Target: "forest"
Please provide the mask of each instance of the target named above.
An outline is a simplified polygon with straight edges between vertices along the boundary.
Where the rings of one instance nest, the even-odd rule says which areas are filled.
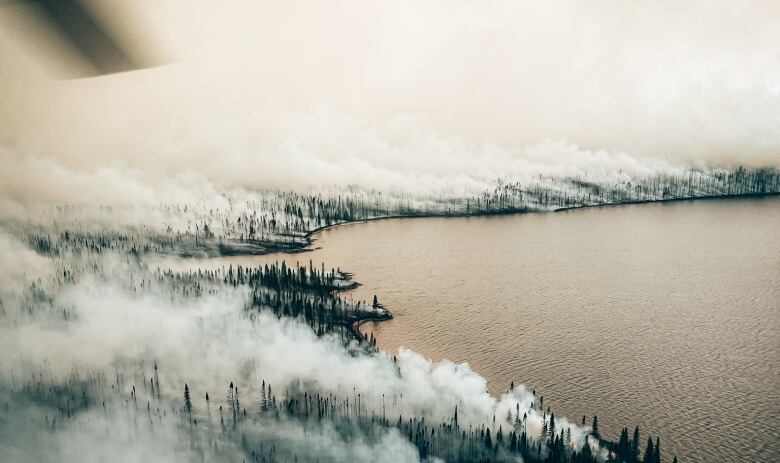
[[[210,257],[303,251],[313,231],[339,223],[394,216],[457,215],[544,211],[609,204],[780,193],[780,173],[774,170],[706,169],[604,182],[578,178],[541,178],[530,184],[498,180],[493,189],[474,194],[407,195],[347,188],[333,192],[268,191],[232,192],[190,203],[161,203],[152,209],[63,205],[31,212],[22,220],[5,219],[1,224],[0,245],[7,262],[0,292],[0,452],[12,461],[258,461],[382,461],[677,462],[677,456],[663,454],[660,440],[634,426],[602,431],[596,417],[572,420],[556,415],[539,394],[513,382],[499,398],[488,395],[485,380],[464,364],[431,361],[405,348],[394,354],[378,351],[374,337],[365,338],[357,327],[360,321],[392,318],[379,293],[372,301],[354,300],[343,293],[357,284],[345,268],[314,267],[311,262],[212,266],[201,265]],[[186,271],[166,264],[187,261]]]
[[[177,392],[156,359],[149,362],[128,359],[108,372],[98,369],[74,369],[60,376],[44,365],[24,366],[20,370],[4,371],[4,428],[15,423],[14,417],[35,410],[37,415],[24,417],[25,424],[52,435],[91,432],[116,427],[124,429],[125,439],[143,441],[174,433],[187,447],[183,454],[199,461],[235,461],[237,453],[243,461],[277,461],[314,460],[329,461],[326,454],[309,454],[297,442],[291,445],[286,435],[274,435],[263,429],[290,426],[302,429],[304,442],[312,429],[328,428],[347,442],[353,439],[379,441],[389,433],[407,439],[422,460],[440,458],[446,461],[515,461],[519,457],[526,461],[581,462],[597,461],[606,454],[606,461],[660,461],[660,443],[649,443],[642,460],[637,459],[638,428],[629,441],[614,443],[600,438],[596,416],[587,424],[584,416],[580,426],[556,419],[554,413],[531,393],[523,403],[516,401],[503,417],[465,423],[459,418],[458,403],[451,403],[452,414],[434,419],[426,413],[414,414],[415,406],[406,408],[402,394],[386,395],[375,391],[329,392],[297,380],[275,388],[262,378],[259,385],[243,385],[226,378],[224,390],[205,390],[197,382],[185,383]],[[266,321],[268,316],[293,319],[308,326],[318,337],[329,337],[354,356],[386,357],[375,349],[373,340],[360,338],[349,326],[359,319],[389,317],[389,313],[377,302],[341,300],[337,291],[349,287],[348,276],[337,269],[327,271],[304,266],[290,269],[284,263],[262,267],[180,272],[148,268],[130,259],[122,273],[125,297],[144,299],[148,295],[163,294],[173,308],[197,299],[243,289],[246,295],[240,319],[249,325]],[[118,277],[103,270],[102,259],[87,260],[94,263],[87,268],[61,262],[50,280],[32,282],[16,303],[3,304],[4,321],[19,329],[34,320],[50,327],[79,322],[78,309],[60,301],[57,295],[79,285],[83,278],[96,278],[104,284],[117,284]],[[397,358],[389,359],[397,376],[403,375]],[[229,330],[219,342],[230,342]]]
[[[4,228],[23,237],[29,246],[42,253],[56,255],[67,250],[99,252],[110,249],[134,255],[147,254],[166,254],[184,257],[205,257],[261,254],[278,251],[295,252],[309,245],[311,235],[320,229],[342,223],[387,217],[452,216],[564,210],[573,208],[643,202],[780,194],[780,171],[773,169],[690,169],[676,173],[664,171],[643,176],[626,176],[616,179],[595,178],[589,180],[586,174],[576,177],[539,177],[531,183],[498,178],[492,188],[470,193],[439,192],[428,195],[366,190],[354,186],[305,192],[276,190],[234,191],[188,203],[160,203],[152,207],[124,208],[105,205],[98,208],[73,205],[59,205],[29,213],[22,221],[5,221]]]

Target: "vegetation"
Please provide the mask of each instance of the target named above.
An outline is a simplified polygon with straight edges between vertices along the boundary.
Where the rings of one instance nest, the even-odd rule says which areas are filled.
[[[268,191],[223,197],[196,204],[163,204],[149,213],[150,220],[138,220],[139,211],[121,211],[106,207],[96,212],[73,206],[56,207],[46,217],[2,224],[2,228],[42,256],[51,270],[41,275],[25,275],[24,284],[0,286],[0,328],[4,334],[33,324],[62,335],[85,317],[78,300],[67,296],[79,288],[118,285],[129,298],[159,297],[168,301],[171,309],[205,298],[239,295],[242,303],[241,323],[264,323],[263,314],[307,325],[319,338],[336,339],[345,352],[360,359],[379,356],[374,338],[364,339],[356,328],[357,322],[392,318],[376,296],[370,301],[356,301],[341,295],[356,285],[342,269],[276,263],[259,266],[230,265],[212,269],[195,259],[186,271],[166,267],[164,258],[267,253],[276,250],[294,251],[306,246],[312,230],[338,223],[389,216],[483,214],[556,209],[627,202],[780,193],[780,175],[776,170],[697,170],[607,183],[587,180],[542,178],[530,185],[499,181],[493,190],[467,196],[412,197],[351,190],[335,195]],[[603,438],[596,416],[576,426],[559,418],[535,396],[521,408],[520,402],[505,416],[485,417],[465,424],[457,409],[462,403],[447,403],[451,416],[431,415],[430,410],[409,405],[409,398],[369,389],[336,392],[302,380],[272,386],[263,379],[256,385],[250,377],[219,378],[222,390],[207,390],[209,385],[188,379],[173,388],[160,385],[175,382],[158,363],[131,356],[112,361],[113,372],[102,368],[75,368],[66,375],[52,372],[49,363],[0,365],[0,450],[9,438],[8,429],[23,425],[45,442],[53,435],[114,431],[131,442],[161,437],[166,447],[192,461],[340,461],[327,447],[363,445],[376,450],[394,436],[423,459],[441,458],[446,461],[502,461],[659,463],[664,460],[659,439],[623,428],[616,443]],[[229,331],[222,337],[203,342],[231,343]],[[160,455],[146,454],[152,461]]]
[[[40,366],[22,383],[5,384],[6,406],[31,402],[49,412],[33,419],[50,432],[70,432],[84,427],[99,426],[88,411],[101,408],[116,427],[115,419],[131,420],[138,437],[170,425],[184,434],[203,461],[231,459],[238,448],[247,461],[283,461],[316,459],[298,445],[291,445],[284,436],[267,435],[260,430],[285,423],[306,429],[328,427],[347,440],[357,438],[376,441],[393,428],[413,445],[422,459],[437,457],[449,461],[514,461],[520,456],[526,461],[572,462],[611,461],[635,461],[633,452],[638,435],[614,444],[599,438],[597,420],[594,416],[591,436],[583,443],[572,441],[571,428],[557,427],[554,413],[542,410],[543,398],[534,408],[544,423],[538,435],[528,429],[528,412],[520,413],[520,407],[506,420],[514,425],[506,428],[494,421],[465,427],[458,421],[458,404],[452,404],[453,415],[444,421],[430,422],[423,417],[402,414],[403,397],[386,398],[355,390],[347,396],[317,391],[316,385],[285,384],[281,394],[262,381],[260,396],[245,396],[238,392],[246,386],[226,380],[226,392],[212,395],[226,399],[209,402],[209,392],[192,383],[184,383],[177,397],[160,389],[165,374],[155,362],[147,372],[142,362],[118,366],[111,376],[103,371],[75,371],[63,380]],[[47,281],[33,281],[20,297],[17,310],[7,310],[5,323],[23,324],[25,320],[46,320],[47,324],[66,324],[78,321],[78,309],[59,303],[57,295],[87,278],[122,281],[127,292],[142,298],[146,294],[167,294],[173,304],[244,288],[247,292],[245,315],[249,320],[262,311],[269,311],[278,317],[295,318],[309,325],[319,336],[339,335],[347,349],[354,340],[351,324],[364,318],[391,316],[376,299],[370,302],[341,300],[338,291],[352,286],[347,274],[336,269],[316,269],[312,265],[290,268],[284,263],[255,267],[229,266],[225,269],[176,271],[147,268],[144,263],[130,258],[120,272],[107,272],[106,255],[98,253],[87,266],[81,258],[58,260],[58,271]],[[354,355],[374,355],[374,342],[363,340]],[[193,400],[193,390],[206,400]],[[660,447],[657,442],[651,450],[653,456]]]
[[[53,382],[44,374],[33,374],[28,380],[11,391],[3,405],[9,417],[24,413],[14,408],[32,401],[49,412],[31,419],[48,433],[65,432],[86,427],[100,427],[103,421],[86,413],[91,408],[102,409],[101,416],[133,425],[130,435],[145,439],[165,426],[176,428],[181,439],[185,439],[201,461],[231,460],[237,448],[244,461],[261,461],[328,460],[320,455],[307,453],[306,447],[291,444],[288,438],[269,435],[262,430],[291,424],[300,429],[333,428],[346,439],[357,438],[375,441],[390,430],[396,430],[414,446],[423,460],[435,457],[448,461],[517,461],[519,456],[525,461],[554,462],[593,462],[600,461],[638,463],[662,461],[659,439],[648,438],[646,449],[642,453],[638,427],[630,440],[625,427],[618,443],[608,442],[591,434],[582,445],[572,440],[571,428],[557,428],[554,413],[542,412],[544,423],[540,435],[531,435],[527,428],[527,414],[512,413],[513,426],[506,429],[494,422],[475,426],[461,426],[456,405],[449,420],[429,423],[423,418],[392,413],[399,398],[389,401],[356,393],[343,396],[322,393],[295,386],[289,387],[278,397],[270,384],[262,381],[260,397],[245,397],[239,393],[239,386],[229,382],[224,397],[215,410],[206,391],[204,401],[192,402],[189,384],[183,384],[183,400],[177,402],[159,394],[160,380],[156,368],[147,382],[143,373],[137,386],[126,381],[128,371],[118,371],[111,378],[102,372],[74,373],[63,382]],[[375,408],[375,403],[382,403],[385,407]]]
[[[162,254],[192,257],[251,255],[279,251],[297,251],[307,246],[312,232],[335,224],[392,216],[473,215],[555,210],[611,204],[703,198],[774,194],[780,193],[780,172],[773,169],[740,169],[733,170],[717,169],[688,170],[677,173],[659,173],[642,177],[623,176],[617,180],[589,179],[587,175],[575,178],[541,177],[532,182],[498,180],[493,188],[476,194],[441,194],[434,196],[383,193],[352,188],[332,193],[324,192],[305,194],[297,192],[267,191],[232,193],[193,204],[162,204],[151,210],[127,211],[105,206],[98,213],[75,206],[59,206],[43,213],[38,227],[31,219],[22,224],[8,223],[4,226],[24,235],[29,246],[44,254],[55,255],[68,251],[95,253],[118,251],[132,256]]]

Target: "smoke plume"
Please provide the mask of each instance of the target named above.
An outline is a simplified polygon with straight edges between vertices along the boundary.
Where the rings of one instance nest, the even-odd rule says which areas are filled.
[[[697,163],[779,167],[780,71],[774,44],[780,41],[778,4],[761,1],[713,7],[710,2],[657,2],[639,7],[608,1],[585,6],[577,2],[500,2],[478,7],[465,2],[397,2],[390,5],[373,5],[347,0],[326,5],[230,2],[137,2],[136,11],[156,33],[158,47],[170,49],[178,61],[162,67],[80,80],[52,80],[25,42],[12,34],[0,34],[0,83],[5,90],[0,105],[0,193],[6,205],[37,201],[154,201],[161,197],[179,198],[208,187],[283,187],[334,184],[424,192],[450,188],[478,188],[502,176],[638,173]]]

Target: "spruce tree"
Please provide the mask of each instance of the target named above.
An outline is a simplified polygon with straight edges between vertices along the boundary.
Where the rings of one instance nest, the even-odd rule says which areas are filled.
[[[268,401],[266,393],[266,387],[264,379],[262,382],[261,389],[261,394],[260,411],[263,412],[267,410],[268,408]]]
[[[587,438],[586,436],[585,442],[581,450],[580,455],[580,461],[584,463],[591,463],[593,460],[593,455]]]
[[[626,427],[624,427],[621,432],[616,451],[619,460],[624,460],[628,459],[630,446],[629,443],[628,432]]]
[[[554,413],[551,413],[550,418],[549,426],[548,428],[548,432],[550,436],[550,441],[551,443],[554,439],[556,434],[556,429]]]
[[[234,385],[232,381],[229,386],[229,390],[226,397],[228,405],[230,409],[231,416],[235,418],[236,414],[234,398]]]
[[[640,427],[636,426],[634,431],[633,438],[631,442],[631,447],[630,451],[629,460],[631,463],[635,463],[639,461],[639,457],[640,449],[639,451],[640,441],[639,443],[640,435],[639,428]]]
[[[651,437],[648,437],[648,439],[646,447],[642,461],[644,463],[653,463],[654,458],[655,454],[653,442]]]
[[[187,383],[185,383],[184,390],[184,407],[190,418],[191,420],[192,409],[192,405],[191,401],[190,392]]]

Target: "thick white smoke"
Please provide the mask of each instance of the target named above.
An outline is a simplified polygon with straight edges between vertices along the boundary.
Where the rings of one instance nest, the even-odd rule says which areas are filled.
[[[195,299],[176,300],[166,290],[140,295],[121,286],[85,278],[81,283],[56,296],[59,305],[70,308],[72,315],[68,323],[51,323],[45,319],[17,317],[8,312],[0,329],[0,362],[3,386],[13,388],[30,375],[56,384],[75,372],[105,372],[122,376],[123,392],[129,395],[132,387],[141,389],[157,364],[163,396],[178,404],[184,382],[190,386],[196,416],[204,420],[209,411],[202,397],[209,392],[213,407],[224,405],[223,393],[231,381],[242,390],[245,407],[256,410],[261,382],[271,383],[281,398],[289,388],[303,387],[326,394],[352,398],[359,393],[364,406],[386,414],[393,422],[398,416],[424,418],[431,423],[448,422],[457,407],[460,426],[485,425],[510,431],[518,414],[528,413],[528,432],[538,436],[543,423],[540,411],[532,406],[536,398],[521,385],[497,399],[487,392],[486,381],[466,365],[445,361],[434,363],[411,350],[401,349],[395,361],[385,353],[354,355],[335,337],[318,338],[307,324],[263,312],[251,317],[242,310],[246,296],[241,290]],[[337,462],[340,451],[347,459],[377,451],[391,461],[416,455],[416,450],[391,431],[378,444],[365,446],[361,440],[347,442],[327,428],[304,431],[295,422],[271,427],[277,438],[321,448],[321,455],[332,455]],[[116,424],[118,437],[128,422],[96,412],[97,423],[86,414],[84,435],[73,435],[73,429],[58,437],[63,444],[55,446],[65,462],[74,441],[88,444],[100,456],[100,449],[124,450],[120,439],[95,445],[96,429]],[[29,443],[5,428],[8,435],[0,444],[21,455]],[[559,417],[559,429],[570,428],[574,445],[581,445],[588,431]],[[164,455],[173,450],[163,448],[168,437],[157,432],[152,446]],[[100,267],[115,266],[118,272],[132,272],[109,258]],[[47,411],[21,405],[18,412],[43,414]],[[52,457],[52,453],[39,449],[29,455]],[[177,458],[188,454],[176,451]]]
[[[6,207],[37,201],[93,202],[179,200],[208,188],[348,184],[420,192],[481,187],[498,177],[646,171],[695,162],[779,166],[780,70],[774,44],[780,41],[778,3],[759,1],[713,7],[711,2],[657,2],[639,7],[606,0],[585,6],[578,2],[497,2],[478,7],[468,2],[398,2],[382,5],[346,0],[322,6],[296,1],[284,3],[137,2],[137,8],[179,59],[169,66],[75,81],[53,81],[27,53],[29,47],[10,34],[0,35],[0,82],[5,90],[0,101],[0,194]]]
[[[4,298],[18,296],[19,292],[30,282],[50,275],[52,271],[51,262],[25,246],[13,237],[0,230],[0,309]]]
[[[19,402],[18,397],[14,397],[15,402],[0,417],[0,450],[6,460],[18,463],[54,463],[67,462],[98,463],[108,461],[135,463],[141,461],[161,461],[173,463],[199,461],[233,461],[246,460],[246,453],[229,439],[220,439],[218,448],[213,449],[214,436],[199,434],[175,419],[160,420],[150,427],[148,422],[139,422],[139,417],[114,405],[84,412],[74,419],[78,425],[59,428],[52,421],[58,411],[35,403]],[[383,463],[407,462],[412,463],[420,461],[418,450],[395,429],[384,432],[376,440],[368,441],[353,435],[353,439],[346,439],[328,423],[315,427],[305,427],[294,421],[278,420],[271,423],[251,423],[247,429],[253,437],[270,442],[277,442],[300,461],[375,461]],[[0,400],[8,405],[9,397],[0,394]]]
[[[63,377],[73,370],[107,369],[140,362],[150,371],[155,361],[159,365],[161,385],[174,397],[185,382],[191,385],[193,395],[199,397],[208,392],[218,397],[231,380],[257,398],[262,380],[281,388],[300,383],[315,386],[318,391],[343,395],[359,390],[367,401],[376,403],[382,394],[395,412],[408,416],[414,415],[436,421],[448,421],[457,405],[461,424],[474,425],[491,422],[494,416],[508,429],[512,424],[501,420],[520,403],[521,411],[529,411],[533,396],[521,386],[499,400],[489,395],[485,379],[463,364],[445,361],[434,363],[409,349],[399,349],[396,364],[387,354],[353,355],[335,338],[318,338],[307,324],[261,312],[253,321],[241,315],[242,299],[240,294],[214,296],[182,305],[171,305],[164,295],[135,297],[123,291],[88,281],[61,296],[62,304],[74,307],[77,319],[55,329],[35,322],[1,328],[0,357],[7,370],[14,365],[50,365],[47,374]]]
[[[380,4],[346,0],[317,4],[309,2],[167,1],[140,0],[134,3],[178,61],[158,68],[81,80],[56,80],[9,24],[10,16],[0,7],[0,220],[15,218],[15,226],[47,224],[53,218],[101,230],[102,225],[158,227],[178,218],[166,215],[160,204],[193,204],[207,198],[220,208],[230,201],[223,195],[259,188],[300,188],[351,185],[409,194],[472,193],[488,187],[500,176],[523,181],[541,174],[613,181],[624,176],[676,171],[693,163],[780,167],[780,68],[775,44],[780,43],[780,5],[773,1],[726,3],[659,1],[652,4],[501,1],[479,6],[468,1],[396,2]],[[528,411],[531,432],[541,426],[541,417],[528,407],[534,398],[521,387],[498,399],[487,393],[484,379],[463,364],[435,363],[402,348],[395,363],[385,355],[351,356],[335,339],[318,339],[307,326],[265,315],[249,320],[240,314],[243,294],[208,298],[192,304],[171,304],[164,295],[140,297],[116,287],[86,282],[61,296],[79,316],[65,325],[49,326],[21,316],[0,328],[0,357],[5,373],[48,364],[45,374],[61,376],[74,368],[123,368],[141,361],[146,372],[159,360],[163,389],[175,397],[186,380],[197,398],[208,390],[219,398],[230,380],[255,395],[261,379],[283,389],[300,381],[332,393],[349,394],[353,387],[378,400],[393,401],[394,412],[440,420],[450,417],[456,404],[463,424],[504,423],[511,410]],[[19,244],[0,235],[0,294],[5,312],[15,310],[11,302],[27,283],[50,273],[49,263]],[[350,444],[343,450],[324,429],[321,444],[348,459],[366,459],[378,449]],[[410,448],[388,433],[381,452],[411,461]],[[60,203],[114,206],[112,214],[100,209],[49,211]],[[572,425],[573,437],[580,443],[586,430]],[[71,445],[64,456],[78,454]]]

